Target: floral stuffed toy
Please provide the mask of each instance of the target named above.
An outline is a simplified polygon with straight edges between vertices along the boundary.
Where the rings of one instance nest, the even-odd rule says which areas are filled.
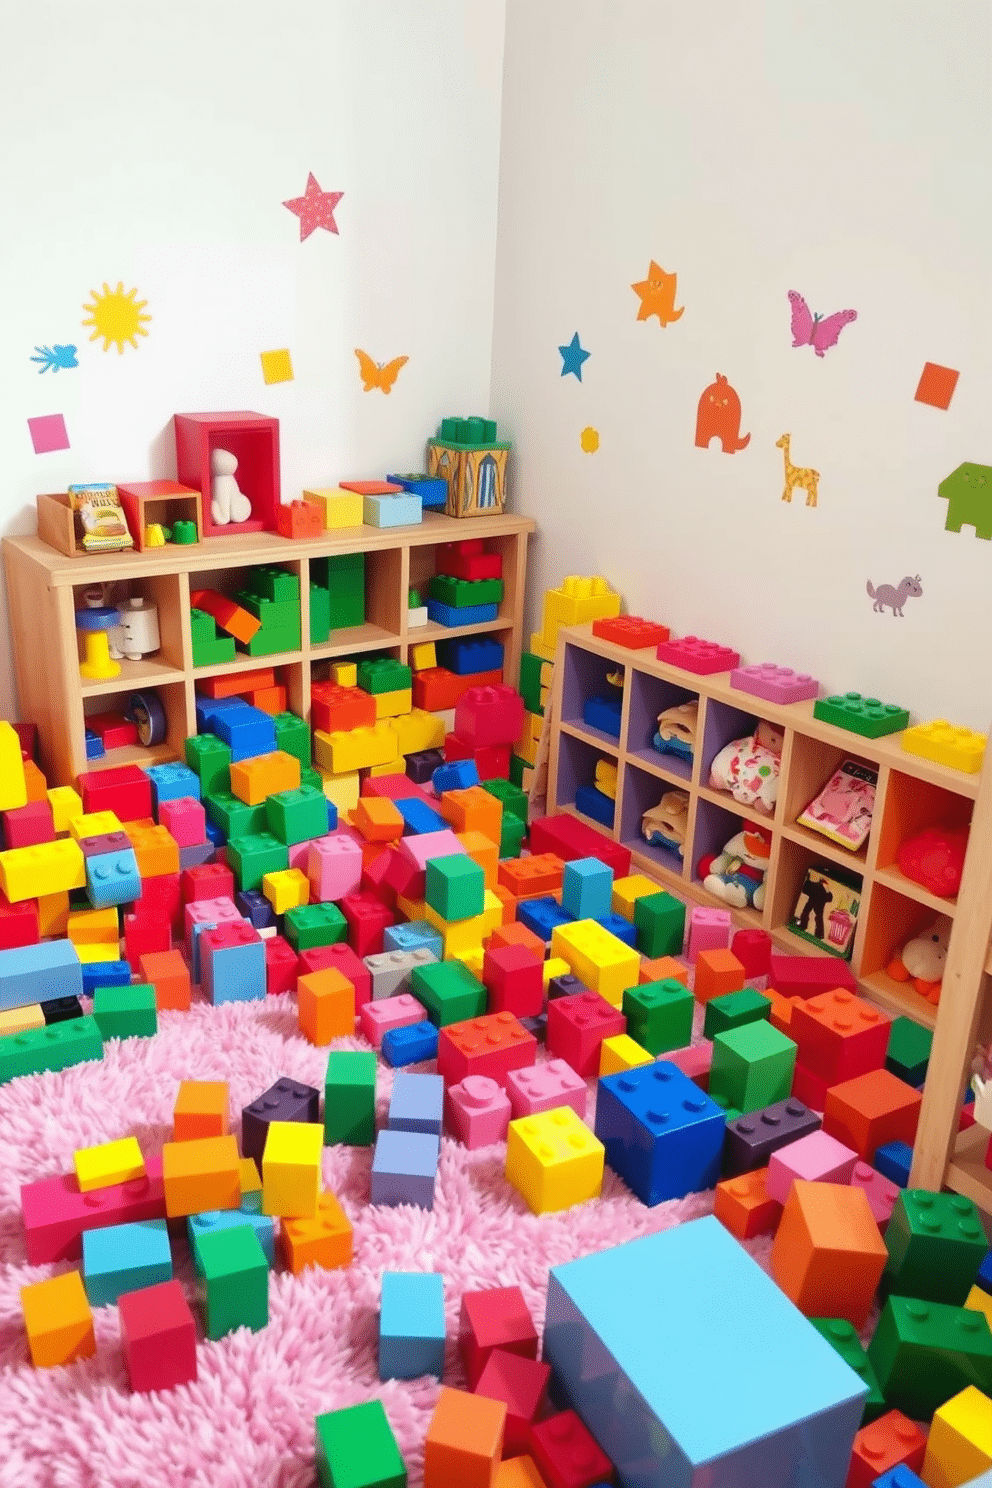
[[[730,742],[717,754],[711,765],[709,785],[711,789],[727,791],[742,804],[773,814],[776,803],[784,735],[782,730],[764,721],[759,721],[752,735]]]
[[[769,829],[754,822],[746,822],[741,830],[726,843],[722,852],[716,856],[703,856],[698,865],[698,873],[706,890],[734,908],[753,907],[760,910],[763,906],[765,894],[765,876],[769,865],[771,834]]]

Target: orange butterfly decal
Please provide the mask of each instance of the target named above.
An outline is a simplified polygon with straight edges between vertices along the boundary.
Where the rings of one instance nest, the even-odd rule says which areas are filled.
[[[363,350],[356,348],[355,354],[359,361],[360,373],[363,384],[363,391],[368,392],[378,388],[386,394],[390,392],[401,369],[408,360],[408,356],[400,356],[387,363],[377,363]]]

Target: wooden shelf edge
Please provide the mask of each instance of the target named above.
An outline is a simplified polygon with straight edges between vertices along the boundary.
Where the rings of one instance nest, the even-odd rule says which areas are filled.
[[[985,1166],[984,1157],[990,1138],[990,1133],[984,1128],[975,1124],[958,1135],[954,1146],[953,1155],[946,1172],[945,1183],[947,1187],[969,1199],[987,1213],[992,1213],[992,1172]]]

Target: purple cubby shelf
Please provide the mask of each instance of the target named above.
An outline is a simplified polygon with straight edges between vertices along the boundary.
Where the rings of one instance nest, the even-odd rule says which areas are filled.
[[[619,691],[607,682],[607,674],[623,668],[619,664],[577,646],[566,645],[563,663],[561,718],[563,722],[582,728],[616,752],[618,745],[618,739],[585,723],[583,715],[584,706],[588,700],[598,697],[620,697]]]
[[[639,853],[673,874],[682,876],[683,859],[677,851],[650,844],[641,834],[641,820],[647,809],[658,805],[664,794],[681,789],[677,785],[669,784],[657,776],[630,764],[626,767],[621,812],[621,842],[630,849]],[[687,811],[686,822],[687,829],[689,824]]]
[[[664,710],[680,704],[698,699],[698,695],[675,684],[632,669],[630,684],[630,709],[627,739],[628,751],[639,759],[663,769],[673,777],[689,781],[692,775],[692,762],[670,752],[659,752],[651,743],[657,728],[657,716]]]
[[[698,863],[706,855],[717,855],[722,852],[727,842],[740,831],[748,818],[724,809],[704,800],[699,800],[697,807],[692,847],[692,868],[691,877],[694,882],[699,882]]]
[[[741,710],[711,699],[707,702],[702,744],[702,757],[699,783],[705,787],[709,786],[711,764],[716,755],[729,743],[752,733],[757,721],[755,713]]]
[[[575,806],[576,790],[580,785],[595,785],[595,770],[598,760],[605,757],[615,763],[609,752],[572,735],[561,733],[560,740],[554,809]]]

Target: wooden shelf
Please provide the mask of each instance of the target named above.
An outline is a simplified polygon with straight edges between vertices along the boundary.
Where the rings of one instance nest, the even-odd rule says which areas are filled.
[[[884,885],[928,908],[936,914],[944,914],[953,918],[957,903],[956,899],[947,899],[933,894],[921,884],[909,878],[896,867],[892,865],[885,868],[875,868],[875,881]]]
[[[810,852],[857,874],[863,874],[866,865],[867,853],[866,846],[859,853],[854,853],[814,831],[794,823],[782,828],[782,837],[805,848]]]
[[[594,748],[607,752],[614,756],[619,756],[619,744],[617,739],[606,733],[581,723],[569,721],[563,721],[561,725],[562,731],[571,737],[584,741]]]
[[[434,642],[486,634],[493,634],[505,629],[512,629],[512,620],[504,615],[497,615],[497,619],[493,621],[451,627],[432,622],[420,627],[407,627],[405,638],[411,644],[434,641]]]
[[[151,656],[138,661],[123,660],[119,663],[121,668],[120,675],[113,679],[80,680],[80,691],[83,698],[98,697],[153,686],[184,681],[184,674],[182,669]]]
[[[331,631],[329,641],[311,645],[308,652],[313,660],[337,657],[359,652],[399,646],[401,642],[401,635],[378,625],[367,623],[362,625]]]
[[[946,1184],[956,1192],[968,1198],[987,1213],[992,1213],[992,1172],[985,1165],[984,1157],[989,1144],[990,1134],[985,1128],[975,1124],[959,1134],[954,1145],[953,1155],[946,1172]]]

